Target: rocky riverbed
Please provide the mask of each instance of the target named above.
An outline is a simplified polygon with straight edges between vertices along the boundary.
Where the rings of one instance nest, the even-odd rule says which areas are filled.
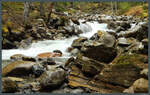
[[[50,23],[49,27],[45,27],[44,21],[42,19],[38,19],[34,26],[27,26],[26,30],[22,30],[23,32],[18,33],[12,32],[3,39],[3,44],[2,57],[3,61],[2,78],[3,85],[2,86],[3,92],[22,93],[40,93],[44,92],[55,93],[148,93],[148,21],[128,16],[111,16],[92,14],[76,15],[76,16],[63,18],[59,17],[57,19],[53,19],[48,23]]]

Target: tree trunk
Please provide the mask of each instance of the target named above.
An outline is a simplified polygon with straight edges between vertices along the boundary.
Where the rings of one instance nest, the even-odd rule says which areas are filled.
[[[111,2],[112,14],[113,15],[114,15],[114,11],[113,2]]]
[[[51,15],[53,8],[54,3],[51,3],[49,6],[49,10],[47,22],[46,24],[48,25],[49,21],[50,21]]]
[[[117,14],[117,2],[115,2],[115,14]]]
[[[40,2],[40,17],[44,19],[45,19],[45,14],[44,5],[43,7],[44,3],[45,2]]]
[[[28,23],[30,10],[30,3],[29,2],[25,2],[24,5],[24,24],[26,25]]]

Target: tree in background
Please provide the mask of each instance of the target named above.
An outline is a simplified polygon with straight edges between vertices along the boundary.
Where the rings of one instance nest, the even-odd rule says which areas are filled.
[[[29,21],[28,22],[29,18],[30,8],[30,2],[25,2],[24,5],[24,24],[26,25]]]

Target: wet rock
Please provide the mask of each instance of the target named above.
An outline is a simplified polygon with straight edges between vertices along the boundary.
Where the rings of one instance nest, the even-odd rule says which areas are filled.
[[[124,22],[119,25],[125,30],[129,29],[130,27],[131,29],[131,26],[129,22]]]
[[[32,74],[36,76],[34,77],[39,77],[45,70],[43,66],[39,64],[35,64],[37,65],[33,65],[32,68]]]
[[[52,52],[56,53],[60,53],[62,56],[62,52],[59,50],[55,50]]]
[[[112,62],[112,65],[110,65],[107,67],[105,67],[99,75],[95,76],[95,80],[99,81],[103,81],[103,82],[118,86],[120,86],[125,87],[123,88],[130,87],[133,83],[133,82],[139,78],[140,77],[140,73],[141,69],[146,67],[148,66],[144,64],[142,60],[141,59],[145,56],[133,54],[132,55],[124,54],[122,55],[121,55],[115,59],[116,60]],[[131,73],[128,73],[129,72]]]
[[[22,54],[15,54],[10,57],[11,60],[16,60],[14,61],[19,60],[23,60],[21,59],[25,56]]]
[[[99,40],[101,43],[108,47],[113,47],[115,45],[116,41],[115,37],[107,32],[105,31],[99,31],[97,32],[100,39]]]
[[[108,47],[113,47],[116,43],[115,34],[111,32],[108,32],[99,30],[96,34],[95,34],[89,39],[93,41],[93,45],[96,46],[95,44],[97,43],[101,44],[100,43]],[[88,40],[88,42],[92,42],[90,41]]]
[[[84,93],[84,90],[82,89],[76,89],[72,91],[70,92],[72,93]]]
[[[144,54],[144,50],[143,49],[144,49],[144,45],[142,44],[142,42],[140,42],[134,38],[131,37],[131,38],[125,38],[123,37],[124,40],[126,40],[126,41],[129,45],[122,45],[122,44],[121,45],[119,43],[120,38],[118,39],[118,47],[117,48],[119,48],[123,50],[123,52],[140,53],[140,54]],[[121,39],[123,43],[122,36]],[[118,49],[118,51],[120,50]],[[125,41],[124,41],[125,42]]]
[[[75,59],[73,58],[75,57],[72,57],[68,59],[65,63],[65,67],[71,67],[71,66]]]
[[[7,39],[4,38],[2,42],[2,48],[5,49],[10,49],[18,47],[12,42]]]
[[[148,54],[148,39],[146,39],[148,38],[144,39],[143,38],[142,43],[144,46],[140,51],[142,54]]]
[[[97,61],[89,58],[88,57],[80,56],[82,57],[77,56],[79,57],[75,60],[75,64],[79,65],[81,67],[81,71],[87,76],[93,76],[97,74],[104,68],[104,64]]]
[[[29,94],[39,92],[39,86],[38,82],[27,81],[23,81],[25,82],[18,83],[18,87],[19,87],[17,92],[15,93],[20,94],[27,94],[28,93]]]
[[[56,41],[56,39],[60,39],[64,38],[64,35],[62,33],[58,33],[54,38]]]
[[[130,87],[129,88],[124,90],[123,93],[134,93],[134,88],[132,86]]]
[[[21,58],[23,59],[21,60],[25,61],[29,61],[36,62],[36,58],[25,56]]]
[[[118,38],[118,45],[121,46],[129,46],[131,44],[126,40],[128,39],[121,37],[123,38]]]
[[[98,40],[99,38],[98,34],[96,33],[89,39],[92,40]]]
[[[21,41],[19,46],[17,47],[22,48],[27,48],[31,45],[32,41],[33,38],[31,37],[25,40],[23,40]]]
[[[148,91],[148,80],[143,78],[141,78],[137,80],[133,83],[134,92],[137,93],[147,93]]]
[[[92,92],[91,93],[95,91],[99,93],[115,93],[120,92],[124,90],[124,87],[112,85],[113,84],[106,83],[102,81],[102,82],[97,81],[99,80],[93,80],[93,77],[88,77],[84,75],[80,68],[80,67],[73,65],[72,67],[72,71],[71,71],[69,76],[68,77],[69,82],[68,85],[72,87],[81,87],[87,89],[89,89],[88,92]]]
[[[111,22],[108,23],[107,28],[110,29],[116,29],[120,24],[121,23],[111,21]]]
[[[35,24],[39,26],[37,27],[44,27],[45,25],[44,19],[39,18],[41,19],[37,19]]]
[[[80,25],[79,21],[77,21],[79,20],[75,18],[71,18],[72,22],[78,25]]]
[[[16,81],[14,81],[14,79],[10,78],[5,77],[7,78],[2,78],[2,92],[7,93],[13,93],[17,91],[18,90],[18,86]],[[18,80],[19,79],[17,79],[17,80]],[[16,80],[16,79],[15,79],[15,80]]]
[[[60,86],[65,79],[65,71],[63,69],[59,68],[56,67],[58,66],[52,66],[52,65],[48,67],[48,71],[44,72],[38,79],[39,83],[40,83],[41,89],[48,88],[50,90],[56,87]]]
[[[148,38],[148,23],[142,23],[144,24],[140,24],[136,26],[136,27],[131,30],[127,31],[126,30],[124,35],[124,33],[119,34],[119,37],[123,37],[127,38],[131,37],[135,38],[140,41],[144,39],[144,38]]]
[[[117,54],[117,50],[115,48],[111,47],[107,47],[102,44],[98,46],[94,46],[89,48],[84,51],[83,50],[83,55],[90,58],[94,59],[98,61],[108,63],[112,61],[116,56]]]
[[[29,76],[29,74],[32,74],[32,66],[36,64],[35,62],[29,61],[15,61],[11,63],[6,66],[2,69],[2,76],[20,76],[18,77],[25,76]]]
[[[71,53],[71,54],[75,56],[76,55],[78,55],[76,54],[80,51],[76,48],[72,50]]]
[[[115,21],[117,22],[110,21],[107,26],[109,29],[113,29],[113,30],[117,29],[117,33],[118,32],[122,30],[124,31],[130,28],[131,28],[130,22],[126,21]]]
[[[146,61],[148,60],[148,56],[147,55],[132,53],[133,54],[127,53],[123,53],[125,54],[122,54],[116,57],[111,63],[114,64],[131,64],[132,66],[132,64],[137,66],[140,70],[142,70],[148,67],[147,63],[146,65],[145,62]]]
[[[125,29],[120,26],[118,26],[115,31],[118,33],[121,31],[125,31],[123,30]]]
[[[72,46],[72,47],[77,48],[83,47],[82,46],[83,42],[87,40],[87,38],[85,37],[79,37],[79,38],[73,41]]]
[[[144,69],[139,73],[145,78],[148,79],[148,69],[146,68]]]
[[[67,50],[67,52],[71,52],[73,49],[73,47],[68,47]]]
[[[15,54],[11,56],[10,59],[14,61],[20,61],[18,60],[23,61],[31,61],[36,62],[36,59],[35,58],[26,56],[22,54]]]
[[[143,78],[141,78],[137,80],[133,83],[133,85],[127,89],[126,89],[122,92],[127,93],[148,93],[148,80]]]
[[[131,65],[113,65],[113,66],[106,68],[104,68],[104,69],[100,74],[95,77],[95,80],[102,81],[106,83],[111,83],[109,84],[121,86],[125,88],[131,86],[134,81],[139,78],[139,74],[140,70],[136,67]],[[128,73],[129,72],[131,73]]]
[[[48,58],[57,57],[61,57],[63,55],[60,53],[56,53],[48,52],[44,52],[46,53],[41,53],[36,56],[38,58]]]
[[[148,38],[146,38],[142,40],[143,45],[148,46]]]
[[[55,65],[56,64],[55,60],[54,60],[50,58],[45,58],[47,59],[43,59],[40,61],[40,65],[41,63],[43,66],[48,65]]]

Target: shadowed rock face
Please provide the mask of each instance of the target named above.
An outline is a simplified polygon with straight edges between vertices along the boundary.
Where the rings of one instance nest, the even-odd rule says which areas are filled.
[[[17,91],[18,87],[17,83],[10,78],[2,78],[3,85],[2,86],[2,91],[5,92],[9,93],[13,93]]]
[[[82,56],[80,59],[79,57],[75,60],[75,64],[79,66],[80,68],[81,66],[81,70],[85,76],[95,76],[97,74],[104,68],[105,64],[97,61],[89,58],[87,57]]]
[[[98,46],[90,48],[83,52],[83,55],[90,58],[94,59],[98,61],[108,63],[112,61],[116,56],[117,54],[117,50],[116,49],[112,47],[108,47],[101,45],[99,46]]]
[[[21,76],[19,77],[24,76],[30,76],[28,75],[32,73],[32,66],[36,64],[35,62],[29,61],[16,61],[14,62],[13,62],[9,64],[2,69],[2,76]]]
[[[54,86],[54,88],[57,87],[62,84],[65,78],[65,71],[63,69],[59,68],[58,68],[55,66],[49,66],[48,69],[48,71],[44,72],[38,79],[41,86],[41,89],[47,88],[52,89]]]
[[[89,40],[85,37],[81,37],[73,41],[72,46],[72,47],[77,48],[81,48],[83,44],[84,41]]]
[[[96,91],[100,93],[117,93],[122,92],[127,88],[131,86],[134,82],[135,81],[141,77],[140,73],[142,69],[147,68],[147,64],[145,64],[145,60],[147,60],[147,57],[143,55],[139,54],[122,54],[114,59],[112,62],[112,64],[106,64],[100,63],[96,61],[90,59],[86,57],[80,56],[79,58],[75,59],[74,64],[71,68],[72,70],[69,75],[68,77],[69,83],[70,86],[77,87],[83,87],[88,88],[94,91]],[[89,74],[93,74],[93,76],[86,76]],[[99,72],[96,71],[100,70],[99,71]],[[85,73],[86,71],[86,75]]]

